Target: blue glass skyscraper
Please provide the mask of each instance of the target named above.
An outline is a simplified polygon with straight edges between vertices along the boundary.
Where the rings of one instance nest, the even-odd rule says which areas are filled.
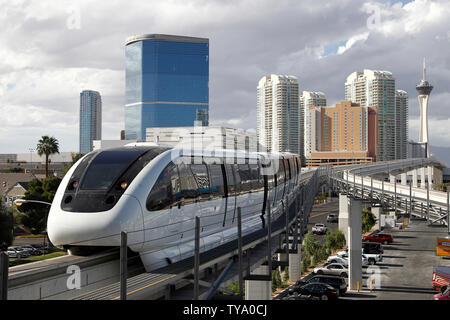
[[[195,124],[208,125],[209,99],[209,40],[205,38],[198,38],[181,36],[154,34],[147,34],[128,38],[126,42],[126,94],[125,117],[125,131],[126,139],[145,140],[145,128],[156,127],[195,126]]]
[[[101,97],[99,92],[89,90],[85,90],[80,93],[80,123],[79,127],[80,143],[80,153],[87,153],[93,150],[93,140],[101,140],[102,116],[102,102]]]

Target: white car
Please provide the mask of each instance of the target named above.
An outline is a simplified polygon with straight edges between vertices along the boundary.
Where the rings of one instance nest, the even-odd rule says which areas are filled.
[[[323,224],[315,224],[312,228],[313,235],[314,234],[323,234],[327,233],[327,227]]]
[[[340,256],[338,255],[329,257],[327,261],[327,262],[334,263],[338,263],[343,264],[343,265],[348,267],[348,255],[346,252],[344,255]],[[362,266],[367,266],[369,263],[367,257],[364,255],[362,255]]]
[[[338,263],[332,263],[326,265],[322,267],[318,267],[314,269],[314,273],[319,274],[331,275],[335,275],[343,277],[347,277],[348,275],[348,271],[347,267],[342,264]]]
[[[377,263],[378,262],[382,262],[383,260],[383,258],[381,254],[364,254],[362,248],[362,256],[365,256],[367,260],[368,264],[373,265]],[[337,255],[338,256],[343,258],[348,259],[348,248],[347,250],[338,252]]]

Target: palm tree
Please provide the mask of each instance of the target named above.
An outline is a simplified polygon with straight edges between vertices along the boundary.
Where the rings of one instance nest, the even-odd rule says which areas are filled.
[[[45,154],[45,160],[46,168],[45,166],[46,177],[48,177],[48,170],[49,156],[56,153],[59,153],[59,144],[57,139],[53,137],[46,136],[42,136],[42,137],[39,141],[36,149],[39,156],[41,156]]]

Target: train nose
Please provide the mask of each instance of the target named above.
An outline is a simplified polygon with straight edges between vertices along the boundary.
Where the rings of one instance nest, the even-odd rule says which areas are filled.
[[[137,244],[134,246],[142,246],[143,240],[143,223],[142,210],[139,201],[134,197],[123,194],[121,198],[118,202],[112,209],[102,212],[70,212],[62,210],[57,204],[53,204],[50,210],[47,228],[50,241],[57,246],[69,245],[76,246],[120,246],[120,232],[124,231],[129,233],[128,239],[130,244]]]

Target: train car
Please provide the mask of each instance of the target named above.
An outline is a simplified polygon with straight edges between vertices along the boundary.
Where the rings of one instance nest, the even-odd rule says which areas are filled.
[[[272,219],[276,219],[282,212],[283,207],[299,187],[300,171],[300,156],[291,153],[269,154],[222,150],[196,151],[186,152],[180,149],[143,144],[94,151],[81,158],[68,172],[63,179],[54,198],[48,217],[48,236],[54,245],[64,247],[77,254],[93,247],[120,247],[120,232],[127,231],[128,247],[139,254],[147,271],[188,258],[194,254],[195,216],[201,217],[201,251],[205,251],[235,239],[237,235],[237,209],[241,208],[243,235],[250,233],[266,226],[267,205],[271,205]]]

